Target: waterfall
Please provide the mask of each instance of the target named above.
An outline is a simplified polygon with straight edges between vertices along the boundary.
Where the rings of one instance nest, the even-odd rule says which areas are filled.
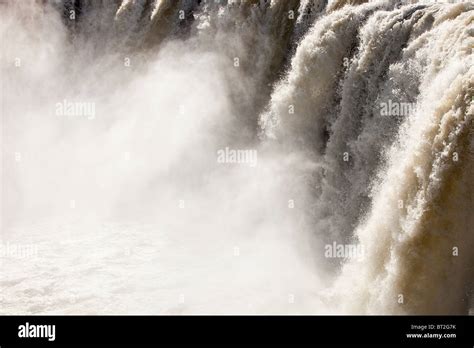
[[[473,201],[474,191],[474,105],[474,4],[465,1],[317,0],[108,0],[18,1],[0,1],[2,140],[1,246],[7,255],[11,245],[30,244],[38,248],[35,258],[6,258],[0,289],[5,294],[1,313],[221,313],[467,314],[471,309],[473,299],[474,229]],[[92,285],[103,281],[102,295],[91,295],[86,283],[78,284],[77,273],[83,274]],[[45,278],[36,282],[21,282],[22,274],[40,269]],[[76,288],[73,302],[63,301]],[[47,289],[61,280],[54,294]],[[89,272],[97,267],[104,273]]]

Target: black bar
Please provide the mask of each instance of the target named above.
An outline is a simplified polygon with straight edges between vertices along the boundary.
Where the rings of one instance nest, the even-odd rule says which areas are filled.
[[[216,344],[223,345],[235,344],[282,345],[308,345],[321,344],[330,345],[387,344],[396,345],[405,344],[430,346],[439,345],[472,347],[474,342],[474,317],[470,316],[1,316],[0,321],[0,347],[5,348],[17,346],[52,346],[78,344],[97,345],[127,345],[134,346],[147,344],[178,345]],[[49,341],[47,337],[19,337],[20,324],[26,326],[26,322],[31,330],[31,325],[55,325],[55,334],[54,341]],[[455,334],[456,337],[434,338],[433,334],[450,335]],[[419,334],[427,336],[420,338],[408,338],[406,334]]]

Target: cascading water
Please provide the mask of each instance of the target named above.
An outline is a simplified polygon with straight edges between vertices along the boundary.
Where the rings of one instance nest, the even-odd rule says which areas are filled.
[[[474,115],[474,4],[468,2],[279,0],[112,0],[16,1],[0,1],[2,136],[1,248],[0,313],[309,313],[466,314],[472,307],[473,274]]]

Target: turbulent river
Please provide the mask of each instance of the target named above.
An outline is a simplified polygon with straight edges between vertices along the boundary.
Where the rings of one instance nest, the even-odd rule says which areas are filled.
[[[474,104],[474,3],[466,1],[262,0],[0,0],[1,154],[0,314],[92,314],[259,313],[370,314],[468,314],[474,306]]]

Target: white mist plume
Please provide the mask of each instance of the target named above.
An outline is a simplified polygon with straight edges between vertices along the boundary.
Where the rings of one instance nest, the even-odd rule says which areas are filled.
[[[319,299],[308,297],[319,281],[306,245],[308,227],[298,209],[289,209],[289,201],[295,201],[296,206],[305,204],[302,182],[287,169],[305,164],[297,156],[284,158],[236,138],[232,130],[239,116],[234,113],[228,75],[238,79],[239,73],[230,58],[218,50],[206,50],[176,41],[165,43],[157,55],[146,53],[131,55],[114,52],[100,54],[93,41],[72,47],[58,15],[50,8],[31,2],[27,4],[9,4],[2,20],[2,38],[8,38],[2,59],[8,88],[3,90],[3,102],[8,111],[4,123],[4,181],[6,188],[2,242],[38,244],[36,259],[11,259],[4,263],[3,302],[2,310],[6,312],[154,313],[171,312],[314,312],[320,309]],[[251,149],[258,152],[258,166],[217,163],[217,151],[227,146],[236,149]],[[95,104],[95,118],[56,114],[56,103],[87,102]],[[19,274],[14,270],[34,276],[43,274],[41,283],[17,283]],[[22,59],[19,68],[12,64],[17,56]],[[43,40],[29,36],[29,32],[36,32]],[[105,280],[103,270],[116,280]],[[16,163],[14,153],[20,153],[21,159]],[[29,296],[40,291],[42,296]],[[9,40],[14,36],[23,40]]]

